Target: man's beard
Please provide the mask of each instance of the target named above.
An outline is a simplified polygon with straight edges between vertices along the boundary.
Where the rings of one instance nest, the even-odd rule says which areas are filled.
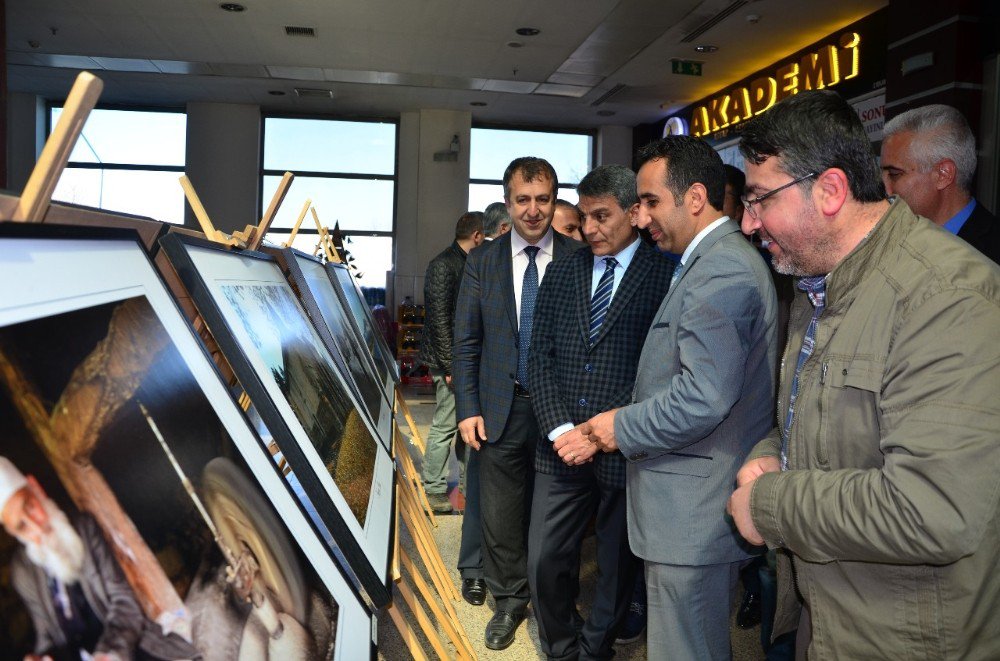
[[[49,519],[50,529],[43,537],[40,543],[32,543],[23,540],[28,558],[35,564],[43,569],[49,576],[58,580],[64,584],[71,585],[79,581],[85,556],[85,548],[82,540],[65,514],[51,500],[46,498],[41,502]]]

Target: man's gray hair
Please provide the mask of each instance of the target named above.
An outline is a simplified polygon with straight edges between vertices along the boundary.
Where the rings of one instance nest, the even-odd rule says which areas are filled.
[[[622,210],[627,211],[635,204],[639,202],[636,189],[636,174],[630,169],[621,165],[603,165],[594,169],[583,178],[577,186],[577,192],[579,196],[594,197],[601,197],[606,195],[614,197]]]
[[[491,204],[485,209],[483,221],[483,229],[484,235],[491,238],[496,236],[501,224],[505,223],[509,225],[511,222],[506,206],[503,202],[496,202]]]
[[[956,165],[958,185],[966,192],[971,192],[977,163],[975,140],[966,118],[956,108],[941,104],[933,104],[910,110],[895,117],[884,125],[884,139],[899,132],[911,132],[915,134],[909,148],[912,157],[919,162],[922,170],[927,171],[935,164],[944,159],[952,160]]]

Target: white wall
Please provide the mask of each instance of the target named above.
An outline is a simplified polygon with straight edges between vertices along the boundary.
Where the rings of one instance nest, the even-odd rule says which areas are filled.
[[[260,108],[254,105],[214,103],[188,103],[187,111],[186,173],[193,185],[215,228],[227,232],[242,230],[248,224],[254,225],[259,222],[258,205],[260,166]],[[190,208],[185,206],[185,225],[200,228]]]

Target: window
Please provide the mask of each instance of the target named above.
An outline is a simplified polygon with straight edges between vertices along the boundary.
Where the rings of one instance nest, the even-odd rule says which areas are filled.
[[[559,183],[558,197],[574,203],[579,200],[574,187],[592,168],[593,140],[590,134],[483,128],[473,128],[471,132],[469,206],[470,210],[482,210],[494,202],[503,201],[502,177],[506,168],[513,159],[524,156],[536,156],[546,159],[555,169]]]
[[[182,224],[184,219],[184,195],[178,181],[185,168],[186,134],[186,116],[183,112],[100,109],[91,112],[53,194],[53,200],[150,217],[161,221]],[[62,107],[53,107],[50,112],[50,129],[55,126],[62,112]]]
[[[386,287],[385,275],[392,267],[396,174],[397,125],[391,122],[351,121],[281,117],[265,117],[263,136],[262,205],[267,207],[284,172],[291,170],[296,176],[268,234],[268,241],[285,242],[306,199],[310,199],[323,226],[331,229],[338,224],[345,237],[346,248],[354,258],[354,264],[362,275],[360,281],[363,286]],[[310,213],[303,221],[293,246],[307,253],[315,252],[318,239],[314,220]]]

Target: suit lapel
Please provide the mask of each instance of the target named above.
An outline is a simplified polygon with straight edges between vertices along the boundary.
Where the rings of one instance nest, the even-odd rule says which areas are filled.
[[[577,305],[577,316],[579,328],[585,347],[589,342],[590,311],[593,264],[593,255],[588,251],[581,251],[581,255],[574,255],[578,294]]]
[[[661,310],[665,307],[675,291],[679,289],[680,282],[684,279],[693,268],[702,255],[709,251],[722,237],[732,233],[740,231],[739,227],[732,219],[728,220],[705,236],[692,252],[683,269],[678,262],[677,268],[682,268],[681,274],[678,279],[668,291],[661,306]]]
[[[501,289],[508,318],[515,336],[517,335],[518,327],[517,309],[513,281],[513,274],[511,249],[511,232],[507,232],[504,236],[496,240],[502,244],[497,246],[498,252],[494,265],[501,275]]]
[[[608,311],[594,344],[598,344],[614,325],[638,290],[646,275],[651,267],[651,253],[652,249],[641,243],[614,294]]]

